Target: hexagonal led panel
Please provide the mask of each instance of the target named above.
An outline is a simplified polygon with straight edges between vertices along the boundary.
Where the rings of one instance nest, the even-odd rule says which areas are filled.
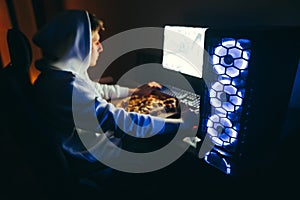
[[[217,46],[213,50],[213,55],[211,55],[211,63],[213,68],[213,72],[217,75],[214,83],[213,81],[209,92],[210,98],[210,103],[212,107],[212,113],[207,122],[207,132],[210,137],[212,142],[217,146],[221,147],[229,151],[234,151],[238,138],[240,122],[240,116],[243,105],[243,101],[245,94],[245,84],[250,56],[251,54],[250,45],[250,41],[246,39],[223,38]]]

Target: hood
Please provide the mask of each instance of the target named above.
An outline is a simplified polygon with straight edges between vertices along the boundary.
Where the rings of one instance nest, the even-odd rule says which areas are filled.
[[[65,71],[70,71],[75,74],[86,74],[89,66],[90,61],[91,43],[91,29],[90,24],[89,17],[87,12],[82,10],[66,10],[61,13],[53,18],[52,20],[33,36],[33,42],[42,50],[43,54],[43,58],[36,63],[37,68],[42,71],[46,68],[52,68]]]

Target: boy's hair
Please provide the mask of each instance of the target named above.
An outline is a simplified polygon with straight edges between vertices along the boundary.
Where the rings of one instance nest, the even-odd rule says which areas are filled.
[[[103,31],[105,30],[103,21],[97,18],[95,14],[89,13],[88,13],[91,26],[91,28],[92,32],[97,31]]]

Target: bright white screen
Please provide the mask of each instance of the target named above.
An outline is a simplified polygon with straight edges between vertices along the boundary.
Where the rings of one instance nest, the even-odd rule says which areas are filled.
[[[204,47],[205,32],[207,28],[194,27],[176,26],[165,26],[164,31],[163,56],[162,64],[164,68],[180,72],[189,75],[196,77],[202,78],[202,75]]]

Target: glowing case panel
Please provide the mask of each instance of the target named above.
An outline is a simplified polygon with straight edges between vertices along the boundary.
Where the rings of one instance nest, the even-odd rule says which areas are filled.
[[[205,47],[208,53],[205,59],[203,70],[203,75],[207,88],[207,94],[209,101],[210,111],[206,113],[202,121],[203,126],[202,137],[208,138],[213,148],[205,154],[204,160],[209,164],[217,168],[227,174],[239,174],[259,167],[264,159],[269,159],[264,156],[275,154],[279,138],[281,125],[283,121],[284,114],[287,108],[293,82],[298,64],[298,58],[299,45],[295,42],[299,31],[291,28],[280,28],[235,29],[207,29],[205,37]]]

